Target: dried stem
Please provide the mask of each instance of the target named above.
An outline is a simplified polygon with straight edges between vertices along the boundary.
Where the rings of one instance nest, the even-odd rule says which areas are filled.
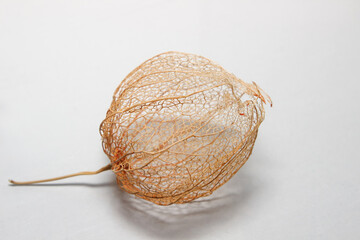
[[[28,185],[33,184],[46,182],[55,181],[67,178],[83,175],[94,175],[111,169],[111,164],[109,164],[105,166],[96,171],[87,171],[71,174],[53,178],[46,179],[40,180],[30,181],[20,182],[12,180],[9,180],[9,182],[15,185]]]

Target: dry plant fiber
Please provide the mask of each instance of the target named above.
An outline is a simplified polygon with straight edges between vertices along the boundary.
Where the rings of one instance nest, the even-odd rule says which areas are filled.
[[[94,172],[82,172],[57,178],[28,182],[17,182],[10,180],[14,184],[29,184],[54,180],[80,175],[96,174],[110,169],[115,173],[118,185],[127,192],[159,205],[177,204],[190,202],[200,197],[207,196],[228,181],[243,165],[251,154],[259,127],[265,116],[264,103],[272,104],[269,96],[254,83],[247,83],[224,70],[221,66],[206,58],[197,55],[178,52],[166,52],[149,59],[131,72],[120,84],[115,91],[111,105],[100,127],[103,149],[112,163]]]

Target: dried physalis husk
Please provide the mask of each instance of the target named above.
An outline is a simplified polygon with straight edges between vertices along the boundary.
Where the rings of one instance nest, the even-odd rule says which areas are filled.
[[[208,59],[197,55],[177,52],[167,52],[149,59],[134,70],[123,80],[114,93],[113,100],[105,118],[100,127],[104,151],[111,161],[111,169],[116,174],[117,182],[122,189],[139,197],[161,205],[167,205],[175,203],[185,203],[210,194],[230,179],[248,159],[252,151],[259,127],[264,118],[264,109],[263,105],[266,101],[271,103],[271,99],[254,83],[248,84],[226,71],[220,66]]]
[[[208,195],[228,181],[248,159],[252,151],[259,127],[264,118],[264,103],[272,101],[255,83],[246,83],[226,71],[220,66],[208,59],[197,55],[177,52],[167,52],[149,59],[134,70],[123,80],[114,93],[113,100],[104,120],[100,126],[104,152],[109,156],[110,164],[94,172],[82,172],[49,179],[25,182],[9,181],[14,184],[31,184],[57,180],[74,176],[95,174],[111,169],[116,175],[118,185],[127,192],[160,205],[189,202]]]

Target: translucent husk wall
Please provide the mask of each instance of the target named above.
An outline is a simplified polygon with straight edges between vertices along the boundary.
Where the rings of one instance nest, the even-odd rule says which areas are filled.
[[[167,205],[175,203],[185,203],[210,194],[229,180],[248,159],[252,151],[259,127],[264,118],[264,110],[263,103],[272,101],[255,83],[246,83],[226,71],[220,66],[206,58],[197,55],[175,52],[168,52],[153,57],[135,69],[123,80],[114,93],[113,100],[100,129],[103,141],[103,148],[111,162],[111,169],[116,175],[118,184],[123,190],[160,205]]]

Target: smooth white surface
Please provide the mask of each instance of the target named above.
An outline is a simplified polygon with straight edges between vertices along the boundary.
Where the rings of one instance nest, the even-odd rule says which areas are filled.
[[[21,1],[1,0],[0,8],[0,239],[288,239],[360,239],[360,181],[359,130],[360,2],[355,0],[331,1],[320,0],[308,1],[189,1]],[[154,55],[169,50],[174,50],[200,54],[217,62],[229,71],[248,82],[254,81],[272,96],[274,108],[267,108],[266,120],[261,126],[253,154],[236,176],[213,195],[215,200],[178,206],[160,207],[135,199],[117,189],[113,174],[108,172],[95,176],[80,177],[40,186],[12,187],[7,184],[7,179],[28,180],[56,176],[83,170],[96,170],[109,162],[102,150],[98,127],[109,107],[113,91],[120,82],[133,68]]]

